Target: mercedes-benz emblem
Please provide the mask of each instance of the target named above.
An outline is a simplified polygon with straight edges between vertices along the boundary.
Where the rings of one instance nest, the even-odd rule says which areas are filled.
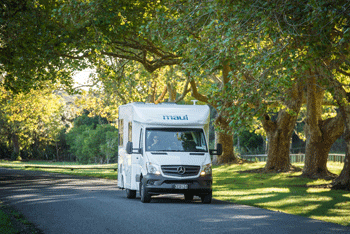
[[[182,174],[184,174],[186,170],[183,166],[179,166],[177,169],[178,174],[184,175]]]

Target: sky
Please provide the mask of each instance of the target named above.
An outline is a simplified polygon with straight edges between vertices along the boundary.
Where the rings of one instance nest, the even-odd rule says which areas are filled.
[[[74,88],[75,87],[83,85],[90,84],[89,81],[89,75],[95,71],[92,69],[85,69],[85,70],[77,72],[73,77],[75,84]],[[84,87],[81,89],[87,90],[90,88],[88,87]]]

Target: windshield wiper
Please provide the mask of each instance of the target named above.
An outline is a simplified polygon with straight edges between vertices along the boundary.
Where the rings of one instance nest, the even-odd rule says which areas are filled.
[[[190,152],[190,155],[203,155],[206,153],[202,152]]]
[[[152,152],[151,153],[151,154],[162,155],[167,155],[167,153],[165,152],[158,152],[160,151],[156,152],[158,151],[154,151]]]

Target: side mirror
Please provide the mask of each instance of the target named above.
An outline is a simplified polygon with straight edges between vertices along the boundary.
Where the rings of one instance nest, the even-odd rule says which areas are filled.
[[[133,152],[133,143],[129,141],[128,143],[127,141],[126,150],[127,154],[132,154]]]
[[[221,155],[222,153],[222,144],[218,143],[217,146],[217,155]]]
[[[212,149],[209,151],[211,155],[221,155],[222,153],[222,144],[218,143],[216,149]]]
[[[129,141],[128,143],[127,141],[126,150],[127,154],[142,154],[142,148],[133,148],[133,143]],[[136,150],[136,152],[133,151]]]

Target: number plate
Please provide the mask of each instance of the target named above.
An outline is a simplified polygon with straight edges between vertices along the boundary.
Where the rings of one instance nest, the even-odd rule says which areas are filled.
[[[174,187],[176,189],[188,189],[188,184],[175,184]]]

